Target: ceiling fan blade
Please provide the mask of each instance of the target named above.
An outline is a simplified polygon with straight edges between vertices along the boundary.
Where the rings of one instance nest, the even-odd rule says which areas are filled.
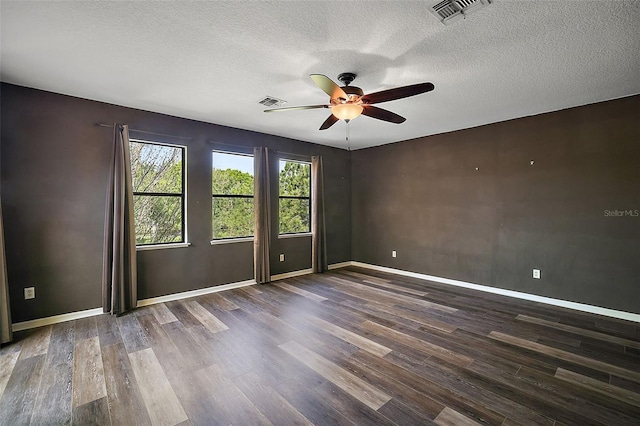
[[[345,99],[349,99],[348,95],[334,82],[326,76],[321,74],[311,74],[310,76],[317,86],[330,96],[331,99],[341,98]]]
[[[426,83],[422,83],[395,88],[364,95],[361,99],[364,104],[372,104],[390,101],[416,95],[434,90],[434,84],[427,82]]]
[[[286,107],[282,108],[276,108],[264,110],[264,112],[272,112],[285,111],[298,110],[315,109],[324,108],[328,108],[331,106],[327,105],[311,105],[307,106]]]
[[[319,129],[320,130],[325,130],[329,128],[338,121],[340,120],[332,114],[323,122],[323,123]]]
[[[363,109],[362,114],[373,118],[381,120],[398,124],[403,123],[406,119],[406,118],[387,110],[377,107],[369,105],[363,105]]]

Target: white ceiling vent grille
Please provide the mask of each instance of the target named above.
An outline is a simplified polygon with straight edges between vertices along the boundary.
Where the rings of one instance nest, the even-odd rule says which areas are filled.
[[[430,10],[442,23],[446,25],[459,19],[464,17],[470,13],[493,2],[493,0],[444,0],[432,6]]]
[[[269,96],[265,96],[264,98],[257,102],[267,107],[278,107],[283,105],[286,104],[286,101],[273,97]]]

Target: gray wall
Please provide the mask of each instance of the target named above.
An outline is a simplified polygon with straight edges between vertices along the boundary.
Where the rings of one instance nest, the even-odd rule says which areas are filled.
[[[352,152],[352,252],[355,260],[363,262],[631,312],[640,314],[640,177],[640,96],[622,99]],[[631,215],[605,216],[605,210],[632,210]],[[532,268],[542,269],[542,280],[532,280]],[[391,258],[391,250],[397,250],[398,258]]]
[[[253,250],[251,242],[211,246],[211,141],[248,146],[267,146],[273,150],[303,156],[320,155],[324,156],[327,235],[330,264],[351,260],[350,167],[348,152],[318,145],[55,94],[2,83],[1,128],[1,151],[2,199],[8,274],[13,322],[17,322],[98,307],[101,302],[102,239],[107,171],[112,135],[112,129],[92,126],[93,122],[129,124],[131,128],[187,138],[174,141],[187,146],[188,183],[187,218],[190,247],[138,252],[139,298],[143,299],[253,278]],[[311,237],[278,240],[276,225],[273,229],[273,274],[311,268]],[[36,299],[25,301],[22,288],[35,285]],[[272,191],[274,211],[277,215],[277,191]],[[286,262],[278,262],[278,253],[285,253]]]

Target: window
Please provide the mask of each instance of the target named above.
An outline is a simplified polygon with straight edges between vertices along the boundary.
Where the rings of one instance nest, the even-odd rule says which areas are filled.
[[[166,145],[137,140],[130,140],[131,167],[133,190],[136,245],[144,245],[170,243],[185,243],[185,147]]]
[[[311,231],[310,224],[310,192],[311,188],[310,169],[310,163],[301,162],[286,160],[279,160],[279,233],[284,234],[307,233]]]
[[[253,156],[241,154],[236,154],[213,151],[212,181],[212,239],[222,239],[251,237],[254,233],[254,169]]]

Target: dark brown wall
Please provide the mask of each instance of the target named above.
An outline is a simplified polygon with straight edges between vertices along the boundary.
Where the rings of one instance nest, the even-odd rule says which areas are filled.
[[[190,247],[138,252],[139,295],[141,299],[245,280],[253,278],[252,242],[211,246],[211,141],[248,146],[267,146],[273,150],[305,156],[320,155],[324,156],[327,235],[330,264],[351,260],[350,187],[349,152],[298,141],[65,96],[6,84],[1,85],[1,147],[2,199],[8,274],[13,322],[17,322],[98,307],[101,302],[102,239],[107,171],[112,135],[112,129],[92,126],[93,122],[129,124],[131,128],[187,138],[174,140],[187,147],[187,216]],[[274,250],[273,275],[311,267],[311,242],[309,237],[277,240],[277,226],[273,231]],[[36,299],[24,301],[23,287],[36,286]],[[272,191],[274,211],[277,215],[277,191]],[[278,253],[285,253],[286,263],[277,262]]]
[[[640,314],[640,121],[640,95],[618,100],[352,152],[353,260],[631,312]],[[605,210],[631,210],[630,215],[615,217],[605,215]],[[532,268],[542,269],[542,280],[532,280]],[[397,250],[398,258],[391,258],[391,250]]]

